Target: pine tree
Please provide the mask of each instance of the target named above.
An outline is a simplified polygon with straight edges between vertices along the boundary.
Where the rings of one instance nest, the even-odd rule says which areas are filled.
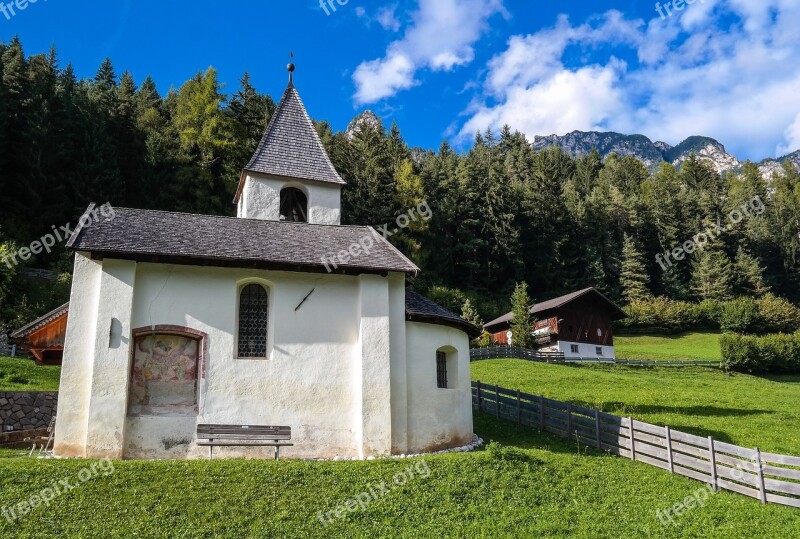
[[[743,295],[750,294],[754,294],[758,297],[762,297],[771,290],[765,282],[763,275],[765,269],[760,266],[759,261],[748,253],[744,248],[740,246],[737,252],[734,265],[736,280],[736,292]]]
[[[257,145],[262,137],[275,110],[275,102],[268,96],[259,94],[250,81],[250,74],[246,72],[240,80],[240,86],[237,92],[231,99],[227,111],[237,125],[237,143],[241,148],[242,154],[249,158],[255,150]]]
[[[698,299],[725,301],[732,299],[733,283],[733,271],[732,264],[723,250],[716,247],[711,246],[705,248],[696,258],[693,265],[692,278],[692,289]]]
[[[491,335],[483,329],[484,322],[483,320],[473,306],[470,300],[466,299],[462,307],[461,317],[470,323],[481,331],[481,335],[470,343],[474,346],[488,346],[491,341]]]
[[[598,181],[599,175],[603,168],[602,158],[596,148],[592,148],[590,153],[580,157],[577,161],[574,179],[577,192],[582,197],[587,197]]]
[[[642,301],[647,299],[651,296],[648,287],[650,279],[645,265],[632,237],[625,233],[622,254],[622,258],[620,278],[620,282],[623,296],[628,304],[638,301]]]
[[[483,329],[484,322],[477,311],[473,306],[470,300],[466,299],[462,307],[461,316],[464,320],[469,322],[479,329]]]
[[[513,316],[511,321],[512,343],[515,347],[528,348],[533,344],[532,333],[534,320],[530,312],[532,303],[528,293],[528,287],[526,283],[522,282],[517,284],[511,297],[512,310]]]

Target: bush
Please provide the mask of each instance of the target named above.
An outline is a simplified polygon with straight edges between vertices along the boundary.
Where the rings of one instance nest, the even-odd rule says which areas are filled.
[[[698,303],[692,303],[672,300],[662,297],[657,297],[650,300],[634,302],[625,308],[628,318],[619,322],[619,327],[631,329],[648,329],[659,328],[674,333],[680,332],[692,329],[719,329],[719,313],[721,308],[719,302],[708,300]]]
[[[761,318],[761,326],[756,331],[763,333],[791,333],[800,330],[800,308],[782,298],[777,297],[770,293],[756,301]]]
[[[676,333],[692,330],[713,330],[720,329],[726,332],[765,334],[776,333],[791,333],[800,330],[800,308],[784,299],[769,294],[761,299],[740,298],[727,302],[708,300],[697,303],[675,301],[661,297],[633,303],[625,308],[628,318],[617,323],[617,327],[624,330],[643,330]]]
[[[734,334],[722,335],[721,344],[723,359],[723,367],[728,370],[744,372],[769,373],[800,373],[800,332],[793,334],[778,334],[759,337]]]
[[[754,333],[758,331],[763,327],[762,320],[757,303],[752,299],[743,297],[724,303],[722,306],[719,321],[720,328],[723,332],[730,333]]]

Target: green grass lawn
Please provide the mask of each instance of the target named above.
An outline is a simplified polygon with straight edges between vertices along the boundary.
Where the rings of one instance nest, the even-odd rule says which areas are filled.
[[[728,374],[713,368],[689,367],[656,368],[613,365],[558,365],[500,359],[472,363],[472,379],[586,406],[703,436],[711,435],[719,440],[747,447],[760,447],[763,451],[800,456],[800,375],[789,375],[762,377],[740,374]]]
[[[12,524],[0,517],[0,538],[98,537],[109,538],[292,537],[426,537],[657,538],[784,538],[800,528],[800,510],[774,505],[761,506],[756,500],[724,491],[709,497],[704,506],[690,510],[667,527],[656,518],[656,510],[669,507],[702,488],[700,483],[639,463],[607,455],[531,430],[478,414],[475,429],[483,438],[503,445],[492,450],[425,457],[423,466],[418,459],[360,462],[242,461],[115,461],[112,475],[99,475]],[[0,458],[0,505],[16,504],[60,479],[74,480],[88,461]],[[318,517],[364,492],[376,491],[382,482],[390,491],[324,528]],[[430,474],[418,473],[403,486],[392,486],[393,477],[414,465]]]
[[[659,336],[633,335],[614,336],[614,341],[617,358],[623,359],[662,361],[666,360],[721,361],[722,357],[719,339],[721,334],[717,332],[692,332],[684,334]]]
[[[0,357],[0,391],[58,391],[61,370],[59,366],[40,366],[30,359],[20,358]]]

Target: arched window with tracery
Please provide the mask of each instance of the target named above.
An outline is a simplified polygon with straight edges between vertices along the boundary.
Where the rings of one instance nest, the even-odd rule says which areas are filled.
[[[239,296],[239,306],[237,348],[238,358],[267,358],[267,351],[269,298],[267,289],[260,284],[252,283],[241,288]]]

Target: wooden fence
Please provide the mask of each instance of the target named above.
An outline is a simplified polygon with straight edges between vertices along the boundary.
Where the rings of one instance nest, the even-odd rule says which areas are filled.
[[[545,362],[563,362],[565,358],[563,353],[551,353],[516,347],[500,346],[494,347],[474,348],[470,350],[470,360],[474,361],[486,359],[504,359],[509,358]]]
[[[603,363],[636,366],[658,366],[662,367],[673,366],[699,366],[720,367],[721,363],[713,361],[677,361],[627,360],[597,357],[567,357],[562,353],[550,353],[516,347],[500,346],[476,348],[470,350],[470,360],[475,361],[489,359],[521,359],[531,361],[553,363]]]
[[[725,489],[758,499],[764,504],[775,503],[800,508],[800,457],[780,455],[742,447],[715,440],[710,436],[706,438],[575,405],[479,382],[472,382],[473,408],[496,417],[558,435],[616,455],[655,466],[674,473],[702,481],[713,486],[715,490]]]

